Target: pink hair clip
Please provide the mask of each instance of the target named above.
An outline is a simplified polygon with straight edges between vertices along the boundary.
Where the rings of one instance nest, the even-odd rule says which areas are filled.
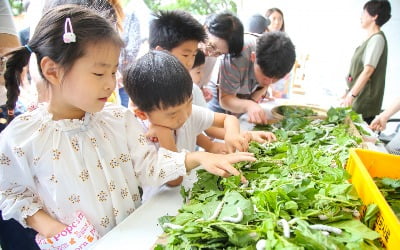
[[[73,31],[72,24],[70,18],[66,18],[65,23],[65,31],[63,35],[63,39],[64,43],[69,43],[76,42],[76,36]],[[70,30],[69,32],[68,30],[68,26]]]

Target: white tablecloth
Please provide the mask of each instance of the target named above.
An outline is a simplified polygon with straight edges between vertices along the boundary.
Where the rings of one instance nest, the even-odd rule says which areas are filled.
[[[146,250],[151,249],[157,239],[163,232],[161,227],[158,222],[158,218],[167,215],[176,215],[179,208],[183,205],[183,200],[180,194],[180,187],[173,188],[169,188],[159,193],[146,202],[122,222],[100,239],[92,249],[99,250],[133,250]]]

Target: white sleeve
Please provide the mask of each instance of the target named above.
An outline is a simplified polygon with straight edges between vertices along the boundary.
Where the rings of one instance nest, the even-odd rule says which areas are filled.
[[[207,108],[207,104],[205,99],[203,95],[203,93],[197,84],[193,83],[193,88],[192,92],[193,96],[193,104],[199,106],[206,108]]]
[[[144,185],[153,186],[159,186],[171,180],[173,180],[181,176],[186,176],[186,171],[185,162],[186,152],[173,152],[163,148],[158,149],[146,138],[144,130],[142,126],[134,116],[132,112],[128,111],[126,113],[126,129],[127,127],[126,135],[128,139],[128,145],[135,173],[142,186]]]
[[[384,49],[385,43],[384,39],[382,35],[374,35],[368,42],[364,55],[363,62],[364,62],[364,66],[369,65],[375,68],[376,68],[377,65],[382,54]]]
[[[0,2],[0,33],[4,33],[13,35],[18,36],[17,30],[13,20],[13,18],[10,6],[8,0],[3,0],[1,1]]]
[[[194,123],[193,123],[197,130],[195,133],[198,134],[202,133],[205,130],[211,127],[214,121],[214,112],[206,108],[194,105],[193,104],[192,112],[192,116],[194,116]]]
[[[12,123],[7,130],[3,131],[0,137],[0,209],[5,220],[13,218],[20,222],[23,226],[27,227],[25,219],[34,214],[43,207],[43,206],[37,194],[34,179],[30,165],[25,152],[29,148],[21,148],[13,144],[13,131],[11,131]]]

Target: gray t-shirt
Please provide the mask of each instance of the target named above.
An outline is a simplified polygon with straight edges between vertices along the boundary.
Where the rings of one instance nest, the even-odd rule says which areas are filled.
[[[241,56],[237,57],[232,57],[228,55],[221,57],[219,77],[219,84],[221,91],[230,94],[248,95],[252,93],[257,88],[258,84],[255,78],[254,71],[254,64],[251,60],[251,54],[256,51],[256,43],[258,37],[252,34],[244,34],[244,45]]]

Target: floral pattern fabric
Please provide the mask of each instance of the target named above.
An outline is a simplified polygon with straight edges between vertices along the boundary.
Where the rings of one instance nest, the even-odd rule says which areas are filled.
[[[147,185],[157,186],[186,174],[184,163],[185,153],[175,153],[162,148],[157,151],[154,145],[147,140],[141,125],[130,111],[122,107],[110,104],[98,113],[87,113],[82,120],[52,120],[52,116],[47,110],[47,105],[41,105],[34,111],[25,113],[15,118],[11,124],[0,134],[0,210],[2,210],[4,219],[14,218],[24,226],[26,217],[34,214],[39,209],[43,209],[52,216],[67,225],[73,222],[75,211],[82,211],[102,236],[134,211],[141,203],[138,186]]]

